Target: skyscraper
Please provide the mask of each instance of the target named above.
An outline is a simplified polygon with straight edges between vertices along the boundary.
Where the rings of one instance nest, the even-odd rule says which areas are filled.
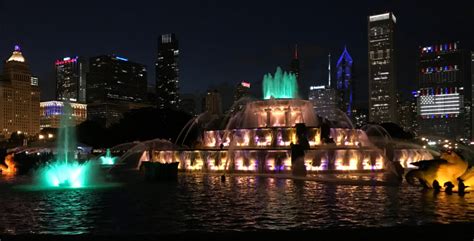
[[[242,98],[250,95],[250,89],[251,85],[250,83],[245,81],[242,81],[237,84],[234,94],[234,103],[240,99]]]
[[[113,55],[104,55],[90,58],[89,65],[89,72],[87,75],[87,103],[88,119],[99,121],[103,125],[108,126],[119,121],[123,113],[135,108],[145,107],[145,103],[147,99],[147,73],[145,65],[132,62],[125,58]]]
[[[295,45],[294,53],[293,54],[293,58],[290,64],[290,72],[294,73],[296,77],[296,79],[299,83],[300,77],[300,64],[298,56],[298,47],[299,46]]]
[[[336,67],[337,72],[336,75],[336,80],[337,82],[336,87],[338,94],[339,98],[338,103],[339,108],[344,112],[350,117],[352,115],[353,99],[353,92],[352,73],[352,69],[353,61],[351,57],[348,52],[346,47],[344,47],[344,50],[337,62]]]
[[[66,101],[75,102],[86,103],[86,75],[88,66],[85,58],[76,56],[72,58],[70,57],[66,57],[60,60],[56,60],[55,65],[56,89],[56,99],[60,101]]]
[[[40,93],[38,85],[37,78],[32,77],[28,64],[23,56],[19,46],[15,46],[14,50],[11,56],[5,63],[2,75],[0,79],[0,139],[5,138],[9,138],[13,132],[22,133],[28,136],[36,135],[40,129],[39,113],[40,101]]]
[[[431,135],[458,139],[463,138],[471,138],[472,131],[471,112],[472,96],[471,56],[470,52],[460,48],[459,42],[452,42],[419,47],[418,75],[419,85],[418,109],[417,109],[421,135]]]
[[[325,86],[310,86],[308,99],[312,102],[315,113],[319,116],[329,120],[334,121],[338,120],[338,113],[336,112],[337,108],[337,97],[336,90],[332,88]]]
[[[222,114],[222,101],[220,93],[216,90],[209,90],[206,95],[204,99],[204,111],[208,112],[209,114],[220,115]]]
[[[368,21],[368,65],[369,93],[369,121],[378,123],[387,122],[398,123],[397,112],[397,97],[395,51],[396,51],[394,39],[395,39],[395,30],[396,18],[394,14],[390,12],[377,15],[369,16]]]
[[[161,109],[168,108],[175,109],[179,108],[180,103],[179,90],[179,68],[178,64],[179,58],[179,48],[178,41],[174,33],[161,35],[158,44],[158,54],[155,66],[156,68],[156,87],[157,107]]]

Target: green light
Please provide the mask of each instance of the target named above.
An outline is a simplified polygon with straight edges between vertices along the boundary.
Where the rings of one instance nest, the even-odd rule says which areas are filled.
[[[294,73],[289,72],[289,73],[285,72],[278,66],[274,76],[269,73],[264,75],[263,82],[263,93],[264,99],[279,98],[296,98],[298,94],[298,89],[296,77]]]
[[[118,157],[113,157],[111,154],[110,149],[108,149],[106,150],[106,154],[105,156],[101,156],[100,158],[102,165],[114,165],[117,158]]]
[[[76,158],[77,152],[75,129],[72,117],[72,108],[70,104],[66,102],[63,106],[63,110],[61,118],[56,150],[57,150],[56,158],[53,162],[42,167],[38,171],[38,176],[41,187],[58,188],[82,188],[87,186],[91,178],[91,166],[90,162],[83,163],[79,163]]]
[[[56,161],[55,163],[50,164],[39,170],[40,178],[43,183],[42,184],[50,187],[69,188],[81,188],[87,186],[87,179],[88,173],[90,166],[88,163],[82,164],[75,162],[68,162],[70,163]]]

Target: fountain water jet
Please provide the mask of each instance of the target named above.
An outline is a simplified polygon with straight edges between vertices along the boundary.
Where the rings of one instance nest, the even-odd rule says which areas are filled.
[[[290,72],[290,73],[285,72],[279,67],[278,67],[273,77],[270,73],[264,75],[263,82],[263,91],[264,99],[277,98],[296,98],[298,93],[298,88],[295,74]]]
[[[106,152],[105,156],[101,156],[100,159],[102,165],[114,165],[116,161],[117,157],[113,157],[111,154],[111,152],[109,148],[106,151]]]
[[[90,184],[92,172],[92,164],[89,162],[81,163],[76,156],[77,145],[76,144],[75,128],[72,123],[72,109],[69,103],[65,103],[63,107],[63,114],[60,121],[60,127],[57,142],[57,150],[56,159],[37,170],[36,176],[41,187],[64,188],[82,188]]]

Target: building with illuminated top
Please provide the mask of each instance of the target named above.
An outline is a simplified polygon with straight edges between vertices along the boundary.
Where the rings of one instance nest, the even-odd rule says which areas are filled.
[[[180,105],[179,84],[179,44],[175,34],[173,33],[161,35],[158,44],[157,60],[155,64],[156,72],[156,88],[157,108],[162,109],[169,108],[174,109],[178,109]]]
[[[395,59],[396,50],[395,45],[395,37],[396,17],[392,12],[374,15],[368,17],[368,61],[369,97],[369,121],[378,123],[389,122],[398,123],[397,106],[396,66]]]
[[[3,73],[0,79],[0,139],[5,138],[9,138],[12,132],[23,133],[29,136],[34,136],[39,132],[40,128],[39,117],[40,93],[37,78],[32,76],[28,64],[23,55],[19,46],[15,46],[13,53],[4,64]]]
[[[343,111],[349,116],[353,115],[352,114],[353,102],[353,91],[352,68],[353,62],[352,58],[348,52],[345,46],[343,52],[337,62],[336,67],[336,90],[337,88],[339,98],[338,103],[339,108]]]
[[[65,57],[61,59],[55,61],[56,94],[56,99],[60,101],[68,101],[73,102],[86,103],[86,75],[88,66],[85,58],[75,56],[77,57]]]
[[[417,101],[417,112],[421,136],[432,135],[455,139],[466,138],[471,138],[472,132],[472,114],[471,110],[472,98],[472,85],[473,83],[471,75],[471,53],[460,48],[459,42],[447,42],[449,43],[436,44],[419,47],[418,75],[419,89],[419,95]]]
[[[40,103],[40,125],[41,129],[46,128],[60,128],[60,121],[61,117],[64,113],[63,109],[65,102],[61,101],[47,101]],[[70,103],[72,111],[71,116],[72,120],[70,123],[74,125],[77,125],[83,122],[87,119],[87,105],[79,103]]]
[[[89,65],[89,72],[87,75],[87,103],[88,119],[97,121],[103,125],[108,126],[119,121],[122,117],[124,113],[132,109],[144,107],[148,107],[147,100],[147,73],[146,66],[141,64],[132,62],[125,58],[113,55],[104,55],[90,58]]]

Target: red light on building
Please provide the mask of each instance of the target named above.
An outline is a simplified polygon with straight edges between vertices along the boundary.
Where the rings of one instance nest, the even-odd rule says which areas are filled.
[[[242,81],[241,84],[243,87],[250,88],[251,86],[252,85],[248,82]]]
[[[62,60],[56,60],[55,65],[62,65],[76,62],[77,61],[77,57],[75,58],[65,58]]]

